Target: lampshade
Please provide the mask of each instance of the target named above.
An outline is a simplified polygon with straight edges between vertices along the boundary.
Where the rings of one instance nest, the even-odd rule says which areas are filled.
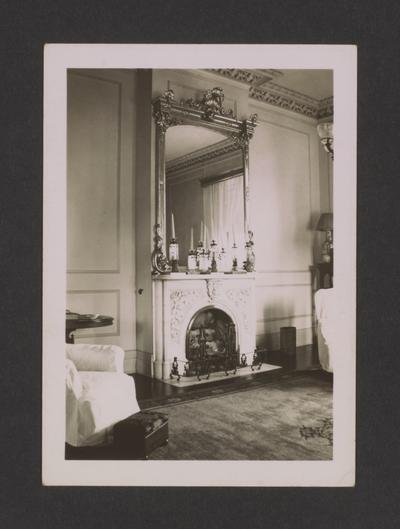
[[[333,123],[321,123],[317,125],[317,129],[319,137],[322,139],[328,138],[332,140],[333,140]]]
[[[333,230],[333,214],[331,213],[322,213],[320,217],[317,225],[316,228],[317,231],[324,231]]]

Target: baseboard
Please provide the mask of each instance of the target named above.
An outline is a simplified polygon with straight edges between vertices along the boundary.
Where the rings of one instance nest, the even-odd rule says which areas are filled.
[[[152,377],[153,369],[153,358],[152,353],[147,352],[138,350],[136,352],[136,368],[135,373],[141,374],[147,376]]]
[[[299,371],[308,370],[320,369],[318,353],[312,343],[296,347],[296,352],[292,354],[285,354],[279,350],[262,350],[263,362],[279,365],[286,368],[286,369]]]
[[[132,374],[136,372],[137,356],[137,352],[134,350],[125,350],[124,365],[124,372],[128,374]]]

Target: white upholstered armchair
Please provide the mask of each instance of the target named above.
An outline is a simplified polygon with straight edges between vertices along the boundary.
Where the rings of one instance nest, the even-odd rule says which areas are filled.
[[[74,447],[101,445],[111,444],[113,426],[118,422],[140,411],[136,398],[134,379],[123,372],[124,350],[117,346],[106,345],[66,344],[66,443]]]

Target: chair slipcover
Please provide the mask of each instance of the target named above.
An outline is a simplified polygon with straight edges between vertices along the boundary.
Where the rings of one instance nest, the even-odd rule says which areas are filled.
[[[335,292],[333,288],[328,289],[320,289],[315,294],[315,310],[317,322],[318,348],[319,358],[322,368],[327,371],[332,372],[334,364],[337,336],[337,319],[335,316],[337,308],[335,301]]]
[[[91,446],[111,442],[113,425],[140,410],[136,398],[134,379],[123,372],[124,351],[116,346],[76,344],[67,344],[66,352],[66,442],[73,446]]]

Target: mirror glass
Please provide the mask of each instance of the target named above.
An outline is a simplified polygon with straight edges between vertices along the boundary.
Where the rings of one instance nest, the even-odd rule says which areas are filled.
[[[186,266],[189,248],[196,248],[199,241],[204,241],[208,248],[213,239],[220,249],[230,250],[234,241],[239,248],[244,248],[245,238],[244,234],[243,159],[242,150],[230,138],[219,132],[206,127],[189,125],[178,125],[167,129],[165,148],[166,194],[166,226],[167,246],[173,235],[173,224],[179,244],[179,266]]]

